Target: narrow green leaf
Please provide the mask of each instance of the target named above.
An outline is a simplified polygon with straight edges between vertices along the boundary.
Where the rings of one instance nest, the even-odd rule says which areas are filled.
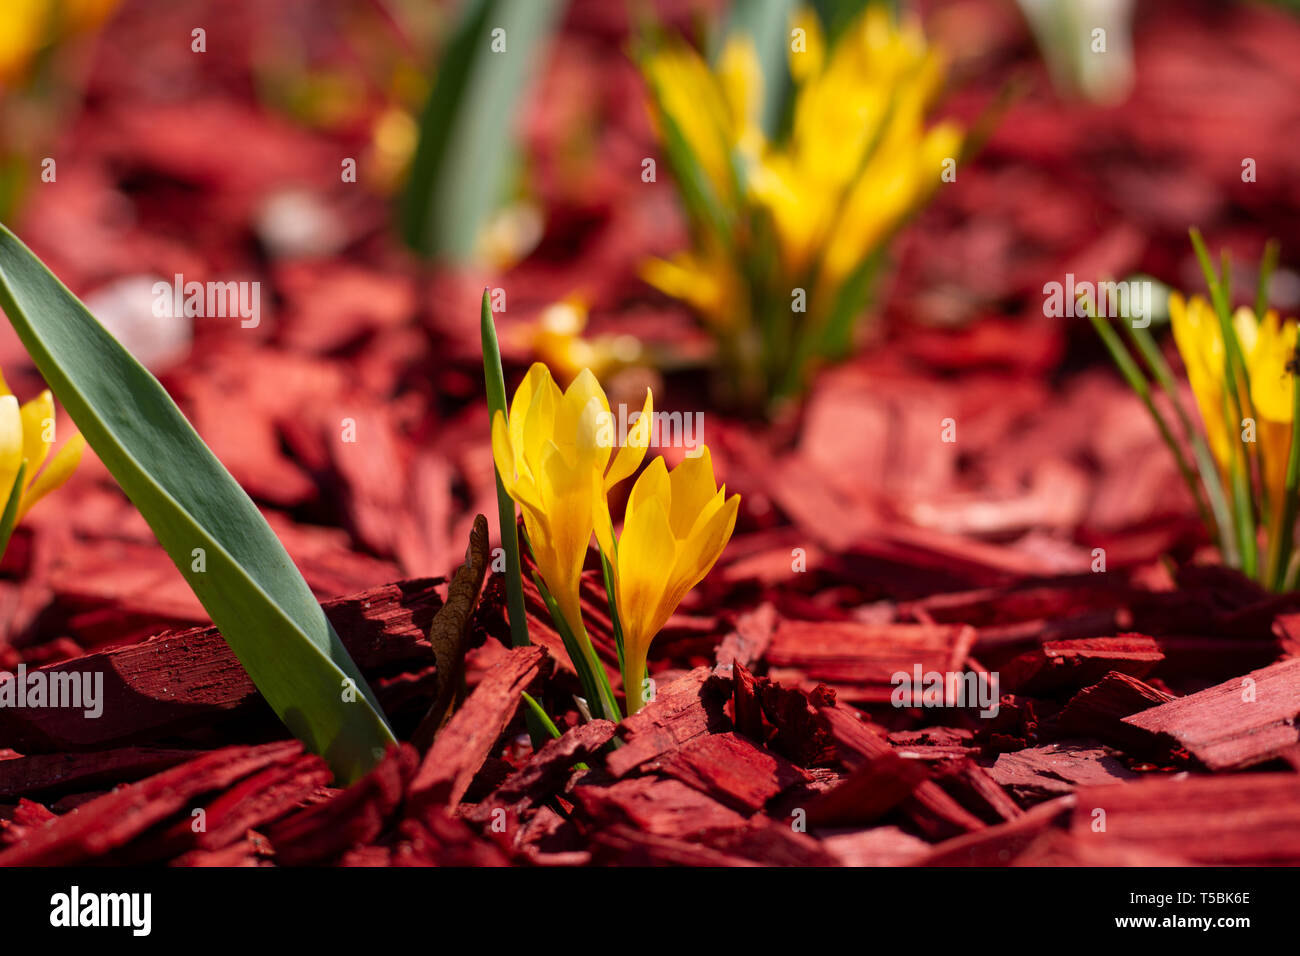
[[[530,643],[528,632],[521,577],[521,567],[515,506],[494,466],[498,507],[498,516],[502,547],[505,552],[507,600],[513,646],[522,646]],[[489,438],[492,421],[499,411],[508,420],[508,411],[501,357],[490,302],[489,291],[485,288],[481,308],[481,338],[489,419]]]
[[[553,739],[559,739],[562,735],[558,728],[538,702],[526,692],[521,692],[521,697],[529,709],[529,712],[533,714],[549,736]]]
[[[418,143],[401,211],[402,231],[408,245],[427,256],[459,262],[471,257],[483,226],[500,201],[512,143],[518,104],[524,95],[540,51],[551,34],[560,4],[557,0],[465,0],[463,14],[441,55],[434,87],[421,117]]]
[[[506,578],[507,606],[513,647],[530,644],[522,585],[521,566],[515,506],[494,466],[501,543],[506,559]],[[502,362],[490,302],[490,292],[485,287],[481,310],[481,345],[483,354],[485,385],[489,415],[489,439],[492,421],[499,410],[509,420]],[[525,718],[535,750],[544,743],[545,729],[529,710]]]
[[[615,595],[615,588],[613,568],[609,559],[601,549],[599,552],[602,565],[603,578],[618,657],[620,673],[624,672],[624,641],[622,628]]]
[[[3,513],[0,513],[0,558],[3,558],[17,522],[17,516],[21,501],[27,463],[25,459],[20,465],[6,502]]]
[[[268,703],[303,744],[326,759],[340,782],[352,782],[370,768],[394,739],[371,692],[299,572],[255,505],[201,440],[157,380],[136,361],[9,230],[0,225],[0,304],[44,379],[101,460],[145,518]]]

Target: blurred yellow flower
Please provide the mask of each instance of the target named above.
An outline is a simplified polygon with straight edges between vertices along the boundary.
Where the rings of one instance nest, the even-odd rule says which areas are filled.
[[[696,457],[687,457],[669,473],[662,457],[656,458],[638,478],[629,497],[623,528],[615,550],[615,601],[623,630],[624,682],[628,714],[636,712],[643,704],[645,665],[650,644],[689,591],[707,575],[732,535],[737,517],[740,495],[726,496],[725,486],[718,488],[707,446]]]
[[[1281,322],[1276,311],[1269,310],[1260,321],[1253,310],[1243,305],[1233,314],[1232,321],[1250,382],[1249,404],[1255,409],[1256,437],[1263,451],[1265,489],[1272,504],[1281,507],[1292,426],[1294,377],[1286,367],[1295,353],[1297,326],[1295,318]],[[1221,325],[1213,306],[1202,296],[1185,297],[1173,292],[1169,302],[1171,323],[1177,348],[1183,360],[1212,453],[1221,470],[1228,470],[1243,424],[1227,420],[1224,399],[1227,392],[1224,343]],[[1247,406],[1242,394],[1243,416]]]
[[[22,519],[36,502],[66,482],[80,462],[85,444],[83,436],[77,432],[67,440],[42,471],[55,440],[55,411],[51,391],[45,390],[36,398],[20,405],[0,374],[0,511],[12,495],[20,468],[25,464],[26,468],[14,524]]]
[[[64,37],[93,30],[99,27],[118,5],[118,0],[6,0],[0,7],[0,83],[7,83],[23,75],[37,52]]]
[[[829,49],[815,15],[806,9],[794,14],[789,66],[794,88],[788,135],[769,141],[760,128],[764,92],[758,58],[749,39],[732,37],[721,52],[714,70],[686,43],[669,40],[645,58],[643,70],[653,97],[654,115],[695,228],[692,249],[669,260],[655,259],[643,266],[642,277],[658,289],[691,305],[716,331],[734,331],[763,322],[770,306],[790,311],[790,303],[763,303],[763,291],[788,297],[795,287],[808,287],[809,304],[800,335],[813,336],[857,271],[889,240],[895,229],[928,199],[963,148],[963,132],[951,121],[927,127],[926,116],[944,80],[943,63],[913,20],[899,24],[883,6],[871,4]],[[790,342],[768,335],[769,367],[798,357]],[[683,153],[693,157],[703,175],[681,169]]]

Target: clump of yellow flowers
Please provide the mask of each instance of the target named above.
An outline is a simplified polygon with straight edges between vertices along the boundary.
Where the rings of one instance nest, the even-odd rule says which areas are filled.
[[[74,433],[45,465],[55,439],[55,410],[51,392],[45,389],[38,397],[20,405],[0,374],[0,503],[0,557],[5,552],[13,530],[36,502],[66,482],[81,460],[85,442],[81,433]]]
[[[653,397],[648,389],[643,409],[619,446],[607,397],[593,374],[584,368],[562,392],[545,364],[534,364],[516,391],[507,416],[498,410],[492,420],[492,449],[497,472],[507,493],[522,509],[527,539],[540,579],[538,583],[580,678],[591,714],[618,721],[620,712],[602,663],[597,659],[582,618],[580,580],[593,534],[605,565],[628,713],[641,709],[645,692],[645,665],[650,643],[686,595],[712,568],[733,532],[740,498],[718,488],[707,447],[669,471],[659,457],[635,481],[627,505],[621,534],[617,536],[607,500],[611,490],[634,473],[643,462],[651,436]]]
[[[1198,429],[1181,403],[1173,374],[1146,328],[1124,328],[1146,367],[1145,371],[1106,321],[1091,317],[1126,378],[1144,401],[1169,447],[1226,562],[1272,590],[1292,590],[1300,573],[1300,554],[1294,550],[1297,497],[1300,493],[1300,417],[1297,413],[1297,319],[1282,320],[1268,305],[1267,289],[1277,250],[1271,243],[1262,266],[1255,305],[1232,308],[1226,258],[1221,272],[1216,271],[1198,231],[1192,230],[1192,240],[1208,282],[1209,296],[1170,294],[1169,315],[1174,339],[1201,422]],[[1164,392],[1164,405],[1175,413],[1182,431],[1181,440],[1153,398],[1152,383]]]
[[[928,126],[925,118],[944,80],[943,63],[914,21],[899,23],[885,7],[871,3],[829,48],[814,12],[796,12],[789,35],[788,67],[793,86],[789,111],[778,133],[766,134],[761,126],[765,92],[757,54],[748,36],[730,37],[712,69],[685,41],[664,38],[642,56],[642,70],[650,91],[653,115],[691,226],[692,247],[670,258],[647,261],[642,276],[658,289],[689,304],[717,339],[736,400],[753,407],[792,396],[802,390],[811,365],[847,353],[891,236],[945,179],[953,179],[964,136],[953,122]]]
[[[96,30],[118,5],[118,0],[7,0],[0,8],[0,87],[22,76],[44,47],[65,37]]]

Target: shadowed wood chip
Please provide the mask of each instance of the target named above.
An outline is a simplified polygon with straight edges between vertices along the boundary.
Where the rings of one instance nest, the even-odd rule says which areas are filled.
[[[1116,671],[1140,678],[1145,676],[1166,658],[1155,638],[1140,634],[1122,634],[1116,636],[1047,642],[1013,659],[1001,669],[1001,689],[1018,693],[1040,694],[1094,684],[1109,672]]]
[[[123,846],[157,823],[188,807],[192,799],[202,793],[221,790],[271,765],[295,761],[303,752],[300,743],[293,741],[254,746],[234,746],[216,750],[141,781],[117,789],[79,806],[75,813],[66,814],[31,834],[28,839],[0,853],[0,866],[52,866],[92,860]]]
[[[1061,731],[1074,735],[1089,736],[1134,755],[1153,750],[1153,737],[1149,732],[1124,722],[1125,718],[1176,699],[1173,695],[1147,684],[1136,677],[1112,671],[1097,683],[1081,690],[1072,697],[1056,718]]]
[[[81,710],[49,707],[0,708],[0,740],[25,754],[82,751],[174,736],[212,725],[217,718],[235,712],[252,712],[261,706],[268,727],[275,719],[232,652],[214,627],[167,633],[133,645],[87,655],[40,668],[50,681],[54,675],[78,675],[82,681],[102,675],[101,717],[86,720]],[[437,579],[422,579],[387,585],[321,604],[348,651],[362,672],[393,664],[427,660],[426,629],[441,601],[436,592]]]
[[[153,774],[202,754],[192,750],[144,747],[129,747],[91,753],[38,754],[0,761],[0,798],[49,792],[83,792],[104,786],[109,787]]]
[[[274,847],[277,861],[289,865],[318,863],[333,859],[351,848],[371,842],[389,825],[401,804],[407,787],[413,776],[418,757],[408,743],[390,748],[381,761],[360,780],[328,800],[306,808],[273,826],[266,834]]]
[[[568,729],[561,737],[549,740],[531,756],[525,765],[506,779],[487,799],[464,812],[465,818],[481,823],[491,820],[496,810],[505,809],[516,815],[528,808],[535,806],[562,787],[572,766],[592,756],[614,737],[615,725],[607,720],[597,719]]]
[[[1075,803],[1075,796],[1071,795],[1041,804],[1014,820],[950,839],[938,844],[930,855],[916,861],[917,865],[936,866],[995,866],[1008,865],[1045,830],[1061,826]]]
[[[1135,779],[1138,775],[1129,770],[1111,753],[1086,741],[1059,741],[1049,744],[1000,755],[988,772],[994,780],[1023,799],[1041,799],[1070,793],[1079,786],[1105,784]]]
[[[912,792],[903,800],[902,809],[928,837],[941,838],[984,828],[986,824],[959,804],[932,780],[927,779],[912,785]],[[818,708],[821,716],[828,721],[841,761],[846,767],[853,769],[893,752],[891,746],[863,722],[854,711],[842,705]],[[906,773],[912,773],[910,764]]]

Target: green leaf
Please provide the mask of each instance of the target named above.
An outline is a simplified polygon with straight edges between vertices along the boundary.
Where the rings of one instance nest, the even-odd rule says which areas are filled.
[[[506,586],[512,641],[513,646],[529,645],[529,639],[521,577],[521,567],[515,506],[495,468],[500,536],[506,560]],[[489,439],[491,432],[491,423],[499,412],[509,421],[502,363],[488,292],[485,288],[481,308],[481,341],[489,419]]]
[[[506,559],[507,604],[512,646],[530,645],[522,583],[520,555],[515,506],[494,466],[501,543]],[[502,363],[490,302],[490,291],[485,288],[481,308],[481,341],[489,419],[489,441],[491,432],[491,423],[498,411],[509,421]],[[530,709],[525,716],[534,749],[538,749],[545,741],[546,728]]]
[[[258,689],[291,731],[310,749],[324,757],[341,783],[352,782],[372,767],[394,739],[371,692],[299,572],[255,505],[201,440],[158,381],[114,339],[84,306],[9,230],[0,225],[0,304],[42,376],[91,446],[154,531]],[[348,680],[355,685],[354,701],[343,699]],[[204,557],[204,571],[194,571],[199,553]]]
[[[25,459],[21,464],[15,478],[2,513],[0,513],[0,559],[4,555],[17,522],[17,516],[21,501],[26,472],[27,463]]]
[[[528,708],[528,712],[533,714],[548,736],[553,739],[559,739],[562,735],[558,728],[538,702],[526,692],[521,692],[521,697]]]
[[[401,213],[404,240],[417,251],[434,258],[463,262],[473,254],[480,232],[501,198],[518,105],[532,74],[537,53],[551,33],[560,5],[557,0],[466,0],[463,13],[442,55],[433,89],[422,115],[419,138]],[[503,52],[494,52],[493,42],[506,44]]]

